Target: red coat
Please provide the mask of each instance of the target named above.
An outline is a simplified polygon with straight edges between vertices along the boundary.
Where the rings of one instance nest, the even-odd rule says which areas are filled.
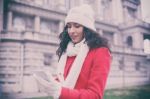
[[[65,88],[63,87],[61,91],[60,99],[102,99],[106,82],[108,75],[110,69],[111,57],[110,53],[108,49],[103,47],[104,48],[97,48],[92,50],[88,52],[88,54],[85,60],[79,76],[76,84],[74,89]],[[76,57],[68,57],[67,60],[66,67],[65,65],[64,77],[66,78],[70,69],[71,65],[73,62],[75,58]]]

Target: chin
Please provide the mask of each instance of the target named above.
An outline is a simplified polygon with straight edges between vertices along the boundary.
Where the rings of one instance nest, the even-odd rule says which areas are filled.
[[[73,43],[77,43],[77,41],[76,40],[72,40]]]

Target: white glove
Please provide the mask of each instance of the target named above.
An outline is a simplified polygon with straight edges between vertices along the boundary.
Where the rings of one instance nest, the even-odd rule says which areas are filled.
[[[34,77],[37,81],[38,84],[40,88],[40,91],[45,91],[43,92],[49,93],[47,94],[51,96],[55,99],[58,99],[61,93],[61,84],[57,81],[54,79],[55,78],[51,76],[53,75],[48,74],[49,79],[50,77],[49,81],[45,80],[41,77],[36,75],[34,75]]]

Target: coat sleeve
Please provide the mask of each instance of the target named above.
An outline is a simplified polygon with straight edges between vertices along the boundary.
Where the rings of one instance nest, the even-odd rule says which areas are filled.
[[[63,87],[61,92],[60,99],[102,99],[103,97],[104,90],[106,82],[110,68],[111,56],[109,50],[106,48],[99,48],[95,49],[95,55],[93,61],[93,65],[91,69],[91,74],[90,74],[88,82],[87,87],[86,89],[73,89],[65,88]]]

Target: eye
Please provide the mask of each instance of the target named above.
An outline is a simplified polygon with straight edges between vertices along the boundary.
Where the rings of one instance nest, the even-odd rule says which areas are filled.
[[[80,28],[82,26],[80,24],[76,24],[74,25],[76,28]]]

